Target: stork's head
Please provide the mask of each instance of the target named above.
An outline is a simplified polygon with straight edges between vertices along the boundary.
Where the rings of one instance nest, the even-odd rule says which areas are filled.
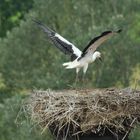
[[[101,57],[101,53],[97,51],[95,51],[93,55],[93,60],[94,62],[97,58],[102,61]]]
[[[100,58],[101,57],[101,53],[97,51],[93,54],[97,57],[95,58]]]

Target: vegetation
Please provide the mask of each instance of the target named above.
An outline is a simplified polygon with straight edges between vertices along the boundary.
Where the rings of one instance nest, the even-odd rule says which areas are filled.
[[[0,116],[0,125],[1,131],[0,140],[6,140],[14,138],[21,139],[36,139],[40,137],[40,133],[36,133],[37,130],[33,130],[29,135],[32,126],[29,126],[27,122],[23,122],[23,127],[20,129],[15,126],[14,121],[18,112],[22,94],[27,94],[28,90],[31,90],[35,88],[40,89],[45,89],[49,88],[58,89],[70,88],[75,78],[75,71],[73,70],[68,71],[63,68],[61,64],[64,62],[69,60],[52,45],[42,31],[32,21],[33,18],[39,19],[51,28],[52,28],[69,40],[81,49],[83,49],[92,38],[98,35],[103,31],[108,30],[116,30],[122,27],[123,31],[120,35],[114,37],[100,47],[99,49],[102,53],[104,59],[102,63],[96,62],[90,66],[86,77],[87,77],[86,87],[89,88],[122,87],[127,87],[140,88],[140,46],[139,48],[140,40],[139,36],[140,28],[140,1],[138,0],[115,1],[111,0],[106,1],[102,0],[85,0],[75,1],[63,0],[59,1],[53,0],[29,0],[22,1],[16,0],[1,0],[0,9],[0,85],[0,92],[1,102],[0,107],[1,111]],[[135,135],[138,139],[139,135],[136,131],[134,136],[132,134],[132,140],[136,140]],[[46,138],[46,136],[42,136],[42,140]],[[15,93],[20,93],[16,97]],[[12,104],[15,108],[11,108]],[[79,84],[80,88],[81,84]]]
[[[19,113],[21,106],[20,106],[23,101],[22,102],[22,97],[18,95],[15,96],[9,99],[6,99],[3,104],[0,104],[0,139],[3,140],[26,140],[32,140],[30,139],[39,140],[37,139],[43,140],[47,139],[48,140],[52,140],[52,138],[48,132],[46,132],[42,134],[38,130],[38,129],[34,127],[36,126],[32,126],[30,122],[25,118],[24,114],[19,114],[20,116],[19,118],[17,114]]]
[[[18,0],[1,0],[0,3],[0,27],[1,31],[0,33],[0,37],[5,37],[7,32],[13,28],[14,27],[18,25],[19,25],[20,20],[23,19],[24,15],[33,5],[33,1],[32,0],[28,1],[30,0],[25,0],[22,2]]]

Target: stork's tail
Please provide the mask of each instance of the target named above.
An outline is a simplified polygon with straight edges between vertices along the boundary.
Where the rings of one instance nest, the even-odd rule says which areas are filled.
[[[77,61],[73,62],[75,61],[71,62],[69,62],[63,63],[63,67],[64,65],[66,69],[72,69],[77,67],[78,65]]]
[[[71,63],[73,62],[65,62],[67,63],[63,63],[63,66],[67,69],[72,69],[73,68]]]
[[[71,62],[67,62],[62,64],[63,66],[67,66],[70,65]]]

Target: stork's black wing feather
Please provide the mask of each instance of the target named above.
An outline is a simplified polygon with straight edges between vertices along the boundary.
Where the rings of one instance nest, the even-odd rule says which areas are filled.
[[[60,35],[54,31],[44,25],[39,21],[35,20],[32,20],[40,26],[38,27],[41,27],[45,33],[47,33],[48,36],[57,48],[63,52],[63,53],[67,55],[67,54],[71,56],[71,60],[73,60],[80,56],[81,56],[82,52],[76,47],[71,43],[64,38]]]
[[[106,31],[104,32],[100,35],[92,39],[84,49],[82,53],[81,57],[85,57],[83,56],[85,55],[90,52],[90,53],[94,53],[97,48],[98,47],[104,42],[107,40],[112,36],[116,34],[121,32],[123,30],[120,30],[116,31]]]

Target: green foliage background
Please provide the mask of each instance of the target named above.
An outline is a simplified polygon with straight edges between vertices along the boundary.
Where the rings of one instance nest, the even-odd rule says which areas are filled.
[[[33,127],[24,121],[22,126],[17,127],[14,121],[18,112],[21,100],[21,95],[26,94],[31,90],[35,88],[40,89],[48,89],[46,88],[59,89],[70,88],[75,78],[75,71],[71,70],[67,71],[60,65],[64,62],[69,61],[69,58],[65,56],[51,44],[47,37],[32,21],[33,18],[40,20],[48,26],[51,27],[82,50],[91,39],[106,30],[116,30],[122,28],[123,32],[119,35],[114,37],[104,44],[99,49],[103,56],[103,63],[96,62],[90,66],[86,75],[87,79],[85,87],[88,88],[122,87],[140,88],[140,39],[139,35],[140,31],[140,0],[124,0],[126,1],[118,0],[119,1],[111,0],[76,0],[58,0],[60,1],[52,0],[27,0],[23,1],[17,0],[1,0],[0,3],[0,81],[1,102],[0,107],[1,111],[0,116],[0,127],[1,131],[0,140],[8,140],[16,137],[18,139],[52,139],[45,136],[40,136],[40,133],[35,130],[31,131]],[[132,140],[140,139],[139,130],[138,128],[131,137]],[[15,93],[20,93],[16,97]],[[80,88],[81,84],[79,84]]]

